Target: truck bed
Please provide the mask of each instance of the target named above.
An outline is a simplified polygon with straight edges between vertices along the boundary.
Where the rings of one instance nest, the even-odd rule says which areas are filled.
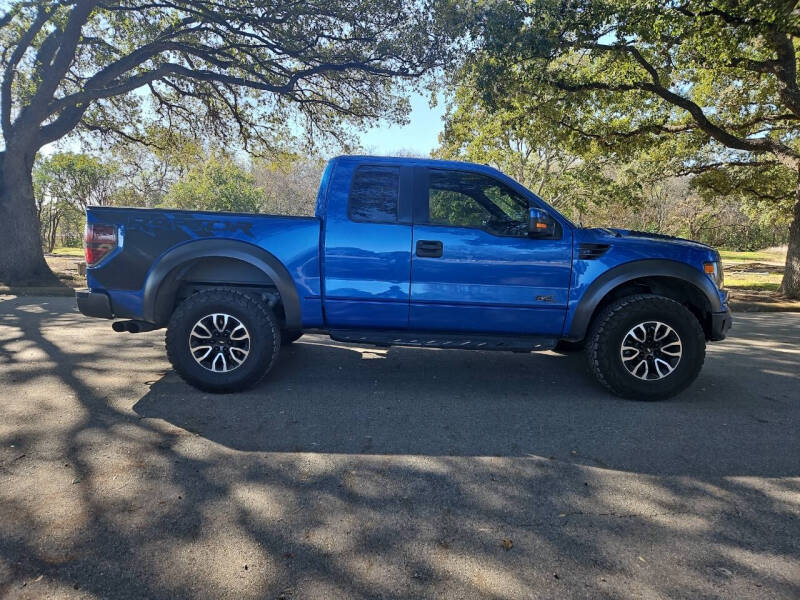
[[[320,220],[314,217],[301,217],[260,214],[226,213],[164,209],[120,208],[116,207],[88,207],[87,212],[87,223],[118,225],[120,247],[98,265],[87,270],[87,287],[104,289],[108,292],[115,315],[141,315],[142,299],[148,276],[165,256],[183,244],[199,240],[229,240],[249,244],[269,252],[284,265],[294,281],[305,314],[311,316],[320,313],[320,271],[319,252]]]

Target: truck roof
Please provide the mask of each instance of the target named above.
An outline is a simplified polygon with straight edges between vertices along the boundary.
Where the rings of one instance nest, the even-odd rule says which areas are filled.
[[[482,164],[463,161],[457,161],[427,158],[404,157],[394,156],[352,155],[340,155],[331,159],[338,162],[358,162],[403,164],[436,168],[446,168],[455,169],[468,167],[470,171],[482,172],[493,175],[504,175],[500,171],[486,164]]]

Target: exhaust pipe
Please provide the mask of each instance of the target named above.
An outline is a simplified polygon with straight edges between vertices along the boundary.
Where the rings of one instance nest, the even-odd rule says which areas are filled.
[[[132,320],[128,320],[126,321],[115,321],[112,325],[112,329],[116,332],[120,333],[122,332],[137,333],[151,331],[157,329],[156,325],[144,321]]]

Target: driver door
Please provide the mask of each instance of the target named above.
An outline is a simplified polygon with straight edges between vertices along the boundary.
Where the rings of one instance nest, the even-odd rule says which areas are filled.
[[[409,328],[414,330],[552,335],[561,335],[567,307],[571,267],[571,231],[558,227],[553,239],[534,239],[528,236],[528,215],[530,200],[501,181],[485,174],[451,169],[420,169],[417,175],[412,247]]]

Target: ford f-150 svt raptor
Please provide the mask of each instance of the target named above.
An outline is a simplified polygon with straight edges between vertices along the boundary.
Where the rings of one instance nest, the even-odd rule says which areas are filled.
[[[523,352],[585,346],[589,367],[601,384],[617,395],[640,399],[664,399],[686,388],[701,371],[707,341],[722,340],[731,325],[719,254],[705,245],[667,236],[616,229],[579,228],[516,181],[485,165],[420,159],[344,156],[330,160],[322,177],[313,218],[154,209],[91,207],[87,210],[86,247],[88,289],[77,291],[78,309],[88,316],[116,319],[114,330],[134,332],[166,327],[167,356],[179,375],[195,387],[214,392],[230,392],[253,386],[271,369],[280,348],[310,330],[324,330],[335,340],[383,346],[396,345]]]

